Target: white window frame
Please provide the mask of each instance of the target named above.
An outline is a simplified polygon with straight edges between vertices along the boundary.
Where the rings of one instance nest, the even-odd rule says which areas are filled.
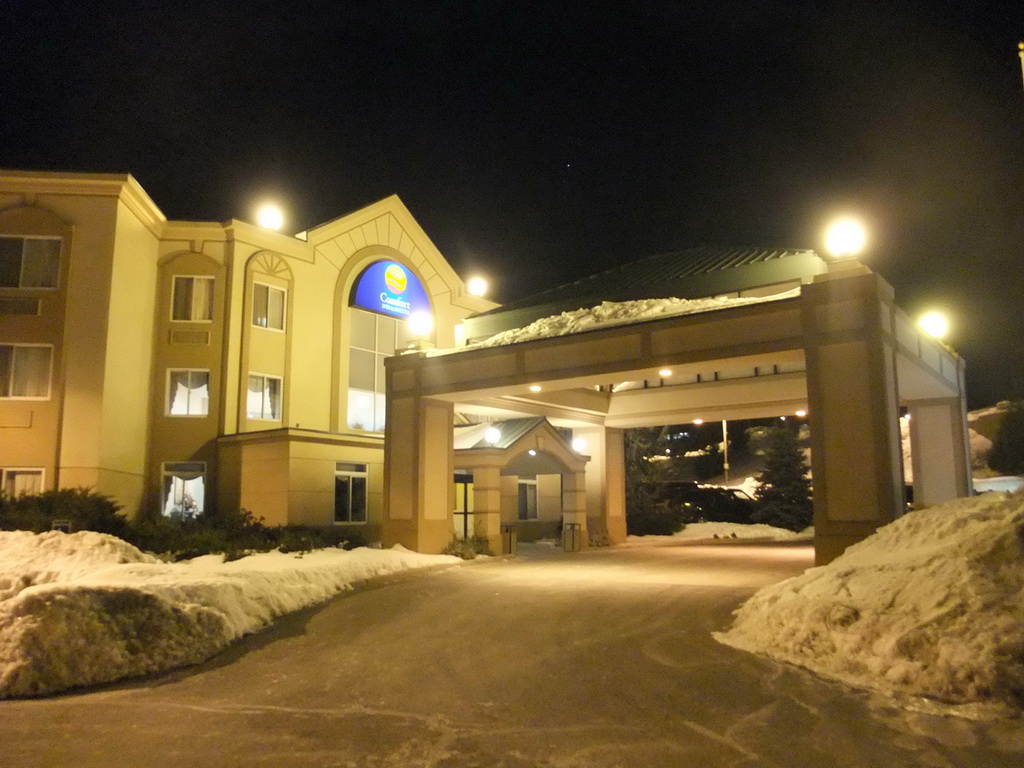
[[[15,350],[19,348],[45,348],[49,350],[49,363],[46,375],[46,394],[42,396],[28,396],[6,395],[2,394],[4,388],[10,388],[11,381],[0,384],[0,401],[6,400],[21,401],[45,401],[50,399],[52,394],[52,384],[54,349],[53,345],[49,344],[16,343],[0,342],[0,347],[10,347]],[[11,378],[15,372],[14,359],[15,351],[12,356]]]
[[[211,369],[183,368],[168,368],[165,383],[165,415],[172,418],[207,418],[210,414],[209,404],[212,398],[211,387]],[[189,379],[191,384],[191,374],[197,373],[202,374],[206,374],[207,398],[207,409],[206,413],[172,413],[171,409],[172,397],[171,388],[174,373],[190,373]]]
[[[353,342],[351,332],[349,336],[349,367],[347,387],[348,395],[346,406],[346,423],[349,429],[381,434],[385,431],[385,384],[381,375],[383,359],[399,354],[402,348],[402,343],[410,338],[405,321],[399,318],[372,312],[358,307],[349,307],[349,313],[361,312],[374,320],[373,347],[368,347]],[[373,391],[352,386],[352,376],[351,353],[353,349],[373,355],[374,384]],[[389,353],[380,352],[377,343],[380,333],[380,325],[381,320],[394,322],[394,351]],[[368,427],[361,422],[355,422],[354,404],[358,398],[368,398],[370,402],[368,407],[373,413],[372,424]]]
[[[208,275],[195,275],[177,274],[172,276],[172,281],[170,311],[170,321],[177,323],[213,323],[215,292],[215,277]],[[183,280],[187,279],[193,281],[192,294],[189,309],[190,318],[175,318],[174,314],[176,303],[175,299],[179,279]],[[195,289],[195,283],[199,280],[211,282],[209,308],[210,318],[196,318]]]
[[[284,385],[282,376],[257,372],[249,372],[246,382],[245,398],[246,404],[246,418],[250,420],[255,420],[275,422],[279,422],[283,420],[284,395]],[[262,393],[267,391],[266,380],[273,379],[279,382],[278,401],[278,416],[254,416],[250,414],[248,406],[249,396],[249,380],[254,377],[259,377],[264,379],[264,385],[261,389]]]
[[[287,321],[288,291],[281,287],[253,280],[251,320],[252,325],[265,330],[283,333],[286,329]],[[279,292],[282,296],[281,301],[281,327],[270,325],[270,296],[273,291]],[[257,303],[256,298],[257,288],[267,289],[266,315],[263,323],[259,322],[256,315],[257,309]]]
[[[31,474],[38,475],[39,479],[39,494],[45,490],[45,469],[40,467],[6,467],[0,469],[0,489],[9,499],[15,496],[8,491],[8,484],[12,475],[21,474]]]
[[[63,254],[63,238],[58,236],[36,236],[24,235],[2,234],[0,238],[22,240],[22,249],[21,262],[19,266],[19,286],[1,286],[0,290],[13,290],[26,291],[33,290],[54,291],[59,290],[61,274],[61,262]],[[31,240],[44,240],[55,241],[59,242],[57,270],[53,286],[24,286],[20,284],[24,271],[25,264],[24,243]]]
[[[192,480],[200,478],[203,480],[203,506],[192,518],[205,514],[206,510],[206,489],[207,467],[206,462],[196,461],[183,461],[179,462],[161,462],[160,510],[161,516],[169,517],[165,510],[167,494],[167,478],[187,480]],[[188,465],[190,469],[182,469]],[[175,470],[170,467],[179,467]]]
[[[334,524],[341,525],[365,525],[368,520],[368,497],[369,493],[368,468],[365,463],[351,462],[335,462],[335,501],[333,515]],[[342,477],[349,478],[350,482],[348,487],[349,497],[349,520],[338,520],[337,494],[337,480]],[[360,477],[363,481],[363,499],[362,520],[352,520],[352,486],[351,479]]]

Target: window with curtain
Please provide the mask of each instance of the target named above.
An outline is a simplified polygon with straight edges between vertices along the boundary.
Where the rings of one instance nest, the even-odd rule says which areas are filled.
[[[0,398],[48,399],[50,395],[50,380],[52,364],[52,346],[41,345],[0,344]]]
[[[184,369],[172,369],[168,371],[167,414],[174,416],[204,416],[209,414],[209,386],[210,374],[209,370]]]
[[[285,298],[286,292],[279,288],[259,283],[253,283],[253,311],[252,324],[260,327],[277,330],[284,330]]]
[[[2,477],[2,487],[4,494],[10,498],[14,498],[24,495],[34,495],[42,492],[43,469],[2,469],[0,473]]]
[[[250,374],[248,378],[247,399],[247,417],[253,419],[281,420],[281,404],[282,378],[260,374]]]
[[[0,236],[0,288],[57,288],[61,247],[61,240],[56,238]]]
[[[205,276],[175,276],[173,284],[172,309],[172,321],[198,322],[212,321],[213,311],[214,278]]]
[[[164,516],[179,519],[190,519],[200,516],[205,510],[205,472],[206,466],[204,462],[170,462],[162,464],[163,488],[163,499],[162,512]]]

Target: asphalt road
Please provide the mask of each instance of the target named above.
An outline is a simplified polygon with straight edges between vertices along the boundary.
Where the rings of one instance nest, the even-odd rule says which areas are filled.
[[[727,626],[732,610],[759,586],[797,573],[812,563],[807,546],[716,545],[710,546],[627,547],[569,555],[539,548],[513,560],[494,560],[382,580],[320,606],[285,618],[267,631],[246,639],[207,664],[163,678],[41,700],[0,702],[0,766],[7,768],[95,767],[302,766],[658,767],[769,766],[797,767],[1018,766],[1024,764],[1024,721],[1014,720],[980,723],[909,712],[814,676],[716,643],[709,632]]]

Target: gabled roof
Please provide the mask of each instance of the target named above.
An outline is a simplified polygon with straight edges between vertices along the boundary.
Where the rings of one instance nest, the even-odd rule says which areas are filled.
[[[666,298],[696,299],[738,292],[758,287],[789,282],[806,282],[827,270],[827,263],[812,250],[788,248],[747,248],[702,246],[655,255],[528,296],[466,319],[466,339],[478,339],[506,330],[523,326],[539,318],[597,305],[604,301],[623,301]]]
[[[497,422],[488,422],[466,426],[455,426],[455,450],[461,450],[484,448],[493,448],[506,450],[546,419],[542,416],[510,419]],[[501,434],[498,441],[494,443],[487,442],[484,435],[487,430],[493,427],[497,428]]]

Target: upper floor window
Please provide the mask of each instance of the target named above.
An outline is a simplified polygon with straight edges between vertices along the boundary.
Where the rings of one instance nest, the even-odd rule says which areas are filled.
[[[256,419],[281,420],[281,404],[282,378],[259,374],[249,374],[248,381],[246,408],[247,418]]]
[[[173,287],[172,312],[172,321],[189,321],[196,322],[211,321],[213,316],[214,277],[202,276],[175,276]]]
[[[57,288],[61,246],[61,240],[56,238],[0,236],[0,288]]]
[[[46,345],[0,344],[0,398],[48,399],[50,395],[50,380],[52,364],[52,347]]]
[[[168,379],[167,414],[174,416],[206,416],[209,412],[209,384],[210,374],[209,370],[181,369],[173,369],[168,371]]]
[[[407,323],[393,318],[352,308],[350,314],[349,389],[348,398],[348,426],[353,429],[372,431],[383,431],[385,423],[385,376],[384,359],[405,348],[412,339]]]
[[[285,302],[286,291],[261,283],[253,283],[253,314],[252,321],[253,325],[276,330],[284,330]]]

